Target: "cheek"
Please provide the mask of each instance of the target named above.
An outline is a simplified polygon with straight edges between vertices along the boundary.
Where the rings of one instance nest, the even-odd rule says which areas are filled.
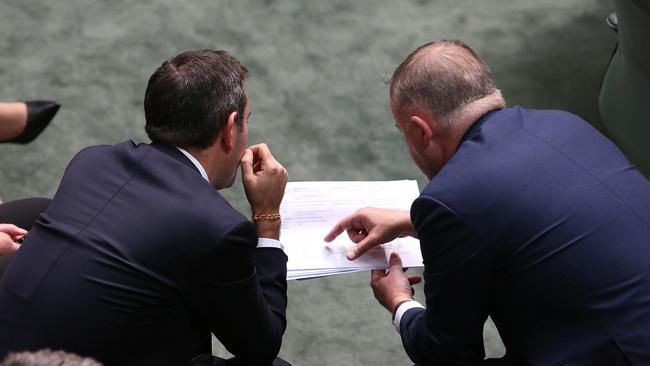
[[[409,154],[412,160],[425,175],[428,175],[428,171],[430,168],[430,163],[425,160],[421,154],[419,154],[417,150],[410,148],[409,149]]]
[[[419,161],[419,155],[416,149],[414,149],[412,145],[408,144],[407,145],[409,154],[412,160],[417,161],[415,162]]]

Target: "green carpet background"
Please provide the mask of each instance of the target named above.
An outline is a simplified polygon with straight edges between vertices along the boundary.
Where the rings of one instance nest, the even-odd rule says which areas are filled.
[[[84,146],[116,143],[128,139],[146,141],[142,101],[148,77],[166,58],[181,50],[200,48],[225,49],[239,59],[251,72],[247,85],[253,114],[249,125],[251,143],[266,142],[289,171],[290,180],[370,180],[417,179],[421,188],[428,182],[410,160],[389,112],[387,87],[381,83],[412,49],[431,40],[456,38],[464,40],[486,59],[509,105],[570,110],[600,127],[597,105],[598,87],[615,43],[615,34],[605,25],[604,18],[615,9],[612,1],[600,0],[483,0],[395,1],[201,0],[182,2],[167,0],[64,0],[54,1],[2,0],[0,8],[0,101],[44,99],[58,100],[63,106],[51,126],[34,142],[25,146],[0,144],[0,195],[5,201],[32,196],[52,196],[68,162]],[[373,299],[367,273],[289,283],[288,327],[280,355],[296,365],[375,365],[410,364],[386,311]],[[222,193],[243,213],[249,212],[240,181]],[[488,323],[485,333],[487,355],[496,357],[504,352],[494,327]],[[215,353],[225,354],[222,346],[215,342]],[[417,286],[418,298],[422,299],[422,286]]]

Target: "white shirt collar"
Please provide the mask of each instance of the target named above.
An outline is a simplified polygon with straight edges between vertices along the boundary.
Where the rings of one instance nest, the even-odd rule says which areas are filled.
[[[175,146],[178,150],[184,154],[196,167],[199,171],[201,175],[205,180],[209,182],[209,179],[206,172],[198,160],[187,151],[184,149]]]

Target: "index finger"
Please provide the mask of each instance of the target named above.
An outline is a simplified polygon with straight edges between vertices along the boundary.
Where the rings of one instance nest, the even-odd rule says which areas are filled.
[[[268,146],[265,143],[261,143],[259,144],[253,145],[248,148],[263,161],[266,160],[274,158]]]
[[[13,236],[19,235],[23,235],[27,233],[27,231],[13,224],[0,224],[0,231]]]
[[[330,242],[340,235],[344,231],[352,227],[352,223],[355,219],[355,215],[349,215],[339,221],[324,238],[324,241]]]

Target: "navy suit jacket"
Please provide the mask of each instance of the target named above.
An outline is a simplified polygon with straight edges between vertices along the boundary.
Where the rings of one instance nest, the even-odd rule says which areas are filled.
[[[32,229],[0,282],[0,358],[9,352],[45,348],[60,349],[95,358],[107,365],[187,365],[196,354],[210,351],[210,333],[214,334],[232,354],[249,364],[269,364],[277,356],[286,324],[286,255],[277,248],[256,248],[258,239],[254,225],[227,203],[182,153],[172,146],[160,144],[136,144],[128,141],[117,145],[90,147],[79,153],[69,165],[51,205]]]
[[[490,112],[474,123],[464,136],[456,153],[412,205],[411,216],[419,238],[424,261],[426,309],[411,309],[404,314],[400,325],[403,343],[409,356],[419,364],[444,365],[477,363],[484,358],[482,330],[488,315],[492,317],[505,344],[507,353],[502,363],[542,365],[650,365],[650,185],[611,142],[578,117],[565,112],[529,110],[517,107]]]

